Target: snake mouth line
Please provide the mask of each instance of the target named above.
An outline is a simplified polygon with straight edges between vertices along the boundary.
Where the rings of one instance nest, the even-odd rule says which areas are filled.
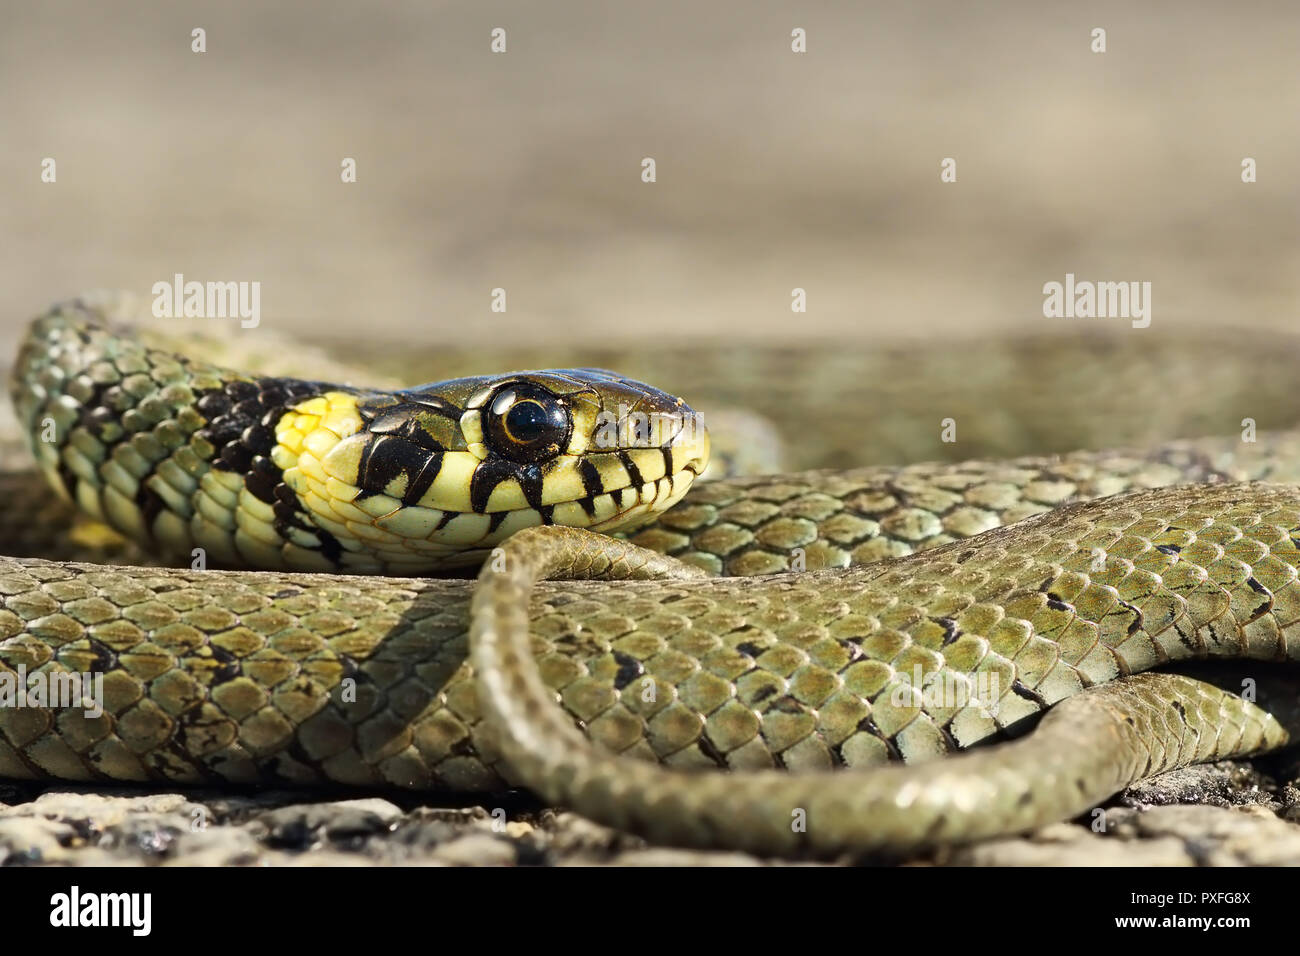
[[[585,526],[590,530],[601,531],[617,526],[621,528],[641,520],[649,520],[681,499],[707,463],[693,460],[683,465],[679,472],[639,486],[629,486],[586,499],[578,503],[583,509],[592,508],[591,514],[598,513],[603,499],[614,504],[616,511],[609,517]]]

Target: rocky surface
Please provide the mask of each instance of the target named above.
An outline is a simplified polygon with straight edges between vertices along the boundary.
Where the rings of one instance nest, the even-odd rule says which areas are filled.
[[[448,865],[532,866],[569,865],[675,866],[680,865],[741,866],[780,863],[737,853],[687,851],[653,847],[564,812],[527,808],[517,798],[505,807],[433,807],[407,797],[339,799],[286,791],[239,795],[208,791],[148,793],[0,784],[0,865],[238,865]],[[1300,776],[1294,759],[1276,758],[1256,765],[1228,762],[1170,773],[1135,786],[1085,820],[1054,825],[1026,836],[948,850],[907,861],[916,864],[999,865],[1300,865]]]

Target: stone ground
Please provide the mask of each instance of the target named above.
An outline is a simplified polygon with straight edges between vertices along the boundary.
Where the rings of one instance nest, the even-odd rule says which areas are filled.
[[[281,791],[242,796],[205,791],[148,793],[0,784],[0,866],[62,865],[79,866],[372,866],[376,865],[491,866],[748,866],[780,863],[739,853],[699,852],[652,847],[566,812],[531,809],[517,797],[497,821],[486,807],[433,807],[399,796],[333,800]],[[999,840],[902,861],[917,865],[1231,866],[1250,865],[1300,865],[1300,758],[1283,755],[1252,764],[1226,762],[1164,774],[1129,790],[1104,808],[1104,833],[1094,831],[1090,821],[1056,824],[1024,837]]]

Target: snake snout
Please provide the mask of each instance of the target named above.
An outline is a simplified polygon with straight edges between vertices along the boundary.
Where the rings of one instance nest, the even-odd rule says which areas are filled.
[[[710,439],[701,415],[681,399],[640,382],[619,378],[608,372],[582,370],[598,383],[600,407],[590,422],[590,441],[585,449],[579,470],[587,493],[596,489],[615,498],[616,507],[611,515],[597,515],[589,528],[608,532],[634,529],[678,502],[709,463]]]

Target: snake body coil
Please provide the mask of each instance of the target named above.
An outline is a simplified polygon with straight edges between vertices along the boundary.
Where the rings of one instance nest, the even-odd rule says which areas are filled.
[[[1210,657],[1278,662],[1300,658],[1300,493],[1244,480],[1286,478],[1296,437],[1286,432],[1247,446],[1223,440],[1172,443],[1142,451],[733,479],[686,489],[707,458],[707,437],[686,427],[690,409],[652,388],[587,369],[462,380],[393,393],[241,375],[163,353],[115,335],[92,310],[73,303],[36,320],[15,372],[15,404],[49,485],[143,545],[186,560],[199,547],[216,563],[264,569],[256,572],[130,568],[0,557],[0,672],[102,674],[103,714],[48,707],[0,707],[0,776],[189,783],[270,781],[482,790],[518,783],[600,820],[669,842],[789,853],[908,848],[1014,832],[1080,812],[1135,779],[1174,766],[1277,746],[1287,735],[1272,717],[1229,693],[1183,676],[1141,673],[1171,662]],[[477,581],[324,575],[312,571],[421,572],[491,555]],[[941,760],[930,759],[1017,731],[1052,707],[1038,729],[1020,741]],[[653,439],[628,434],[629,409],[663,417]],[[672,507],[627,542],[590,533],[636,526]],[[796,553],[808,570],[757,577],[706,577],[788,569]],[[621,407],[603,445],[595,441],[601,413]],[[38,501],[27,475],[5,478]]]

